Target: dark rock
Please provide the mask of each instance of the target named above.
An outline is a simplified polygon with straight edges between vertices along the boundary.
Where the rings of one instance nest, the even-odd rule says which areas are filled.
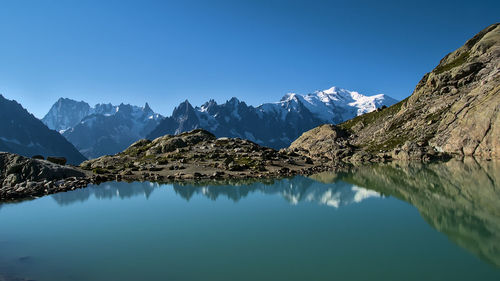
[[[65,165],[67,161],[66,158],[62,157],[58,157],[48,156],[47,159],[47,161],[57,164],[61,165]]]

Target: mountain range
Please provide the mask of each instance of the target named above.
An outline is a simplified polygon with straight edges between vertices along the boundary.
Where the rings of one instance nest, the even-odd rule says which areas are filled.
[[[109,104],[98,104],[92,108],[85,102],[62,98],[57,101],[42,120],[49,128],[60,131],[83,155],[91,158],[118,153],[137,140],[144,138],[153,139],[168,134],[173,135],[199,128],[208,130],[218,137],[237,137],[250,140],[262,145],[275,148],[282,148],[287,146],[305,131],[324,123],[338,123],[374,110],[379,107],[392,105],[398,101],[383,94],[368,96],[336,87],[304,95],[292,93],[285,95],[279,102],[262,104],[256,107],[250,106],[234,97],[221,105],[211,100],[198,107],[194,107],[186,100],[175,108],[171,116],[166,118],[152,111],[148,104],[143,107],[121,104],[117,106]]]
[[[93,107],[82,101],[78,102],[70,99],[61,98],[54,104],[50,110],[42,120],[51,129],[57,130],[83,154],[89,158],[93,158],[104,155],[117,153],[121,151],[137,140],[144,138],[156,127],[164,117],[154,112],[147,103],[142,107],[135,106],[127,104],[114,105],[110,104],[98,104]]]
[[[237,137],[250,140],[259,144],[277,149],[287,147],[294,140],[304,132],[321,124],[328,123],[336,124],[384,106],[390,106],[398,101],[383,94],[369,96],[336,87],[304,95],[292,93],[285,95],[279,102],[265,103],[256,107],[250,106],[236,98],[231,99],[222,104],[217,104],[213,99],[198,107],[193,107],[187,100],[174,109],[172,116],[165,118],[147,137],[153,139],[168,134],[176,134],[194,129],[201,128],[209,131],[218,137]]]
[[[49,156],[61,156],[66,157],[69,163],[77,165],[86,159],[73,145],[57,132],[46,127],[41,121],[31,114],[18,103],[15,101],[6,99],[0,94],[0,151],[7,151],[29,157],[36,155]]]

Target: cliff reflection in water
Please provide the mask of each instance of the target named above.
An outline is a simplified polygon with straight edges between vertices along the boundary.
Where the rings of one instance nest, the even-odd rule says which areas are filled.
[[[424,165],[415,163],[409,164],[395,163],[358,167],[351,173],[340,175],[341,180],[404,200],[417,208],[425,220],[438,231],[447,235],[450,240],[471,252],[483,260],[500,267],[500,161],[489,161],[479,162],[467,158],[462,161],[456,160],[451,160],[445,163],[433,163]]]

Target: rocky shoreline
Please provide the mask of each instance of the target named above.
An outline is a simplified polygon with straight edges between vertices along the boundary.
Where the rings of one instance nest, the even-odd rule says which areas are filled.
[[[200,129],[174,136],[168,135],[152,141],[140,140],[121,153],[111,156],[105,156],[84,162],[78,167],[66,166],[41,159],[32,159],[9,153],[0,152],[0,202],[21,200],[83,188],[90,184],[98,184],[109,181],[147,181],[165,183],[197,184],[202,183],[222,183],[248,179],[260,180],[291,177],[298,175],[310,175],[321,172],[346,167],[341,163],[313,161],[309,157],[285,150],[277,151],[273,149],[260,146],[248,140],[224,138],[217,138],[207,131]]]

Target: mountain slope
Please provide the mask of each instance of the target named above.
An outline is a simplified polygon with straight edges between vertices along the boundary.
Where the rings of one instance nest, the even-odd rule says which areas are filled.
[[[161,115],[155,113],[146,102],[145,107],[139,107],[126,104],[122,104],[115,106],[108,104],[99,104],[89,110],[90,114],[84,117],[75,125],[64,130],[63,136],[73,144],[84,155],[91,158],[118,153],[136,141],[143,138],[155,128],[163,118]]]
[[[186,100],[175,109],[171,117],[165,118],[156,129],[148,135],[149,140],[168,134],[177,134],[198,128],[206,129],[219,137],[237,137],[251,140],[259,144],[275,148],[281,148],[287,146],[302,133],[323,123],[338,123],[373,110],[384,105],[388,106],[393,104],[397,101],[384,95],[367,96],[340,88],[334,88],[305,95],[287,94],[279,102],[263,104],[257,107],[249,106],[244,102],[234,98],[220,105],[213,100],[208,101],[200,107],[194,107]]]
[[[48,128],[39,120],[22,107],[18,102],[5,99],[1,94],[0,97],[0,151],[10,152],[29,157],[39,154],[45,156],[62,156],[68,159],[68,163],[74,164],[78,164],[85,160],[85,157],[76,150],[75,147],[57,132]]]
[[[340,138],[338,133],[331,133],[330,142],[341,143],[347,141],[354,154],[352,160],[373,160],[391,157],[395,159],[419,159],[431,157],[433,154],[442,152],[450,154],[469,155],[484,158],[500,158],[500,24],[495,24],[488,27],[469,40],[460,48],[444,57],[433,71],[426,74],[418,84],[410,97],[386,109],[362,115],[339,125],[331,131],[343,130],[344,134]],[[301,151],[307,155],[315,155],[315,148],[304,148],[305,141],[309,142],[316,137],[312,132],[306,132],[292,144],[292,148]],[[342,157],[329,157],[338,161]],[[320,140],[317,145],[322,146]]]

